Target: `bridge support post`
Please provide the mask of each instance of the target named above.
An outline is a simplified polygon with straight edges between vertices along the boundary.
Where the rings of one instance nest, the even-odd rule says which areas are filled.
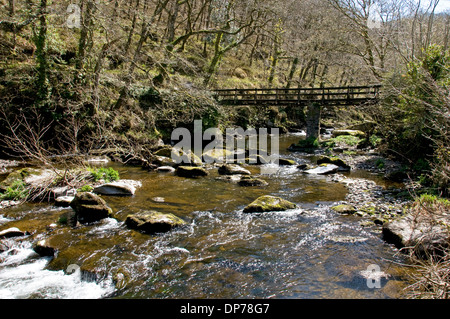
[[[315,102],[308,104],[307,108],[306,125],[306,139],[309,140],[314,140],[319,139],[320,131],[321,106],[319,103]]]

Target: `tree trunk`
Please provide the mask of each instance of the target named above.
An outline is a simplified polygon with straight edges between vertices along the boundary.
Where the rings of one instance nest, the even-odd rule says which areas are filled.
[[[288,76],[286,88],[290,88],[293,77],[297,69],[298,64],[299,60],[296,56],[292,62],[292,64],[290,72]]]
[[[174,3],[172,9],[169,13],[169,15],[167,25],[167,42],[171,44],[174,40],[175,36],[175,25],[179,10],[179,4],[178,0],[174,0]]]
[[[220,45],[222,41],[223,37],[223,32],[219,32],[218,34],[217,32],[214,48],[215,48],[214,53],[214,55],[208,68],[207,75],[204,81],[204,85],[207,86],[209,83],[211,79],[213,74],[214,74],[223,54],[222,50],[220,49]]]
[[[88,41],[89,30],[91,26],[92,20],[92,16],[94,5],[93,0],[88,0],[87,3],[83,0],[81,4],[81,10],[82,14],[81,21],[81,29],[79,42],[78,55],[76,61],[76,69],[79,70],[83,69],[86,52],[86,48]],[[83,13],[83,10],[86,5],[86,9]]]
[[[136,25],[138,12],[139,11],[140,1],[141,0],[137,0],[135,10],[133,17],[132,23],[128,38],[127,42],[125,46],[124,52],[124,56],[127,56],[131,45]]]
[[[36,55],[38,75],[37,85],[38,95],[38,100],[45,100],[48,96],[49,91],[48,82],[48,68],[47,49],[46,45],[47,41],[47,22],[46,18],[47,4],[47,0],[41,0],[39,10],[39,29],[38,34],[35,40],[36,50]]]

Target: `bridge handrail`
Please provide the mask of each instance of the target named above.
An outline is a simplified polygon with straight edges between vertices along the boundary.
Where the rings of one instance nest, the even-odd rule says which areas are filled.
[[[213,90],[214,94],[221,103],[232,104],[241,104],[272,103],[280,104],[287,103],[291,104],[293,103],[302,104],[317,101],[322,101],[325,103],[342,103],[344,100],[346,103],[377,100],[381,86],[381,84],[371,84],[373,85],[359,86],[331,87],[305,88],[277,88],[231,89],[223,89]]]
[[[295,92],[302,91],[328,90],[345,90],[364,89],[379,88],[383,85],[379,84],[372,84],[374,85],[359,86],[355,86],[333,87],[327,87],[305,88],[263,88],[241,89],[237,88],[229,89],[216,89],[211,91],[216,92],[233,92],[237,91],[242,92],[250,92],[254,93],[256,91],[291,91]]]

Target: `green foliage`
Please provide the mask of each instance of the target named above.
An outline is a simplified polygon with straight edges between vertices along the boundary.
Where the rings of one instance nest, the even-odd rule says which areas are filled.
[[[7,187],[4,193],[0,195],[0,200],[21,200],[26,199],[29,194],[29,190],[27,189],[25,183],[21,180],[19,179],[15,181],[8,187]]]
[[[318,148],[320,145],[319,140],[314,138],[315,137],[310,137],[304,140],[300,140],[297,144],[298,147],[313,148]]]
[[[81,187],[82,188],[77,189],[77,192],[89,192],[93,190],[94,188],[90,185],[85,185]]]
[[[419,173],[428,171],[433,167],[433,181],[445,192],[450,182],[447,168],[449,165],[448,146],[448,133],[450,126],[448,118],[450,78],[450,51],[444,51],[442,46],[433,45],[424,51],[420,58],[409,62],[406,66],[406,72],[400,76],[396,75],[390,77],[385,86],[386,94],[381,112],[381,118],[379,122],[383,124],[383,128],[380,132],[386,142],[387,149],[393,150],[396,155],[410,163],[413,170]],[[423,159],[429,158],[430,162]]]
[[[338,145],[351,146],[356,146],[363,141],[362,139],[356,136],[346,135],[342,135],[335,137],[328,140],[324,142],[324,146],[329,147],[334,147]]]
[[[94,181],[104,180],[106,182],[110,182],[114,181],[119,180],[119,172],[110,167],[109,168],[105,168],[101,167],[103,168],[89,168],[89,170]]]
[[[433,194],[423,194],[416,198],[414,205],[419,205],[423,207],[433,207],[438,206],[443,207],[447,210],[450,210],[450,200],[443,198]]]
[[[425,160],[421,158],[419,158],[416,162],[413,167],[413,171],[414,170],[418,172],[428,171],[430,170],[430,166],[428,162],[428,161]]]
[[[370,144],[374,147],[376,147],[381,143],[382,139],[382,138],[374,134],[370,136],[369,139]]]
[[[382,159],[377,159],[375,163],[375,166],[379,169],[383,169],[385,166],[385,161]]]

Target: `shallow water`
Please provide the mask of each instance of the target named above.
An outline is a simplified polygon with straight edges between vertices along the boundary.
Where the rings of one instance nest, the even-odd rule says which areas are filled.
[[[234,183],[218,179],[217,168],[210,168],[210,176],[199,179],[187,179],[164,173],[148,172],[139,168],[110,164],[120,172],[121,178],[140,180],[142,185],[133,197],[104,197],[115,213],[114,217],[95,224],[73,229],[60,225],[50,228],[68,209],[56,208],[45,204],[25,205],[0,211],[0,231],[13,226],[28,231],[32,234],[19,239],[8,239],[7,245],[10,249],[0,254],[0,298],[293,298],[400,298],[404,269],[397,264],[403,261],[393,248],[382,241],[379,227],[361,227],[361,218],[356,216],[342,216],[329,211],[329,206],[345,198],[347,191],[341,184],[328,181],[326,177],[305,175],[294,167],[280,167],[276,175],[260,175],[260,166],[246,166],[253,174],[269,182],[268,187],[241,187]],[[141,210],[155,210],[175,214],[186,221],[188,225],[167,233],[153,236],[142,234],[126,228],[123,222],[128,214]],[[298,208],[290,211],[259,214],[243,214],[242,209],[259,196],[268,194],[282,197],[297,204]],[[31,242],[48,237],[59,249],[58,257],[52,260],[38,257],[31,249]],[[390,277],[381,279],[381,288],[369,288],[365,272],[373,263]],[[286,152],[287,147],[298,140],[298,136],[288,135],[281,138],[280,151],[286,156],[299,162],[308,162],[309,155]],[[351,172],[348,176],[370,178],[382,184],[382,179],[365,172]],[[70,275],[66,270],[74,265],[81,268]]]

